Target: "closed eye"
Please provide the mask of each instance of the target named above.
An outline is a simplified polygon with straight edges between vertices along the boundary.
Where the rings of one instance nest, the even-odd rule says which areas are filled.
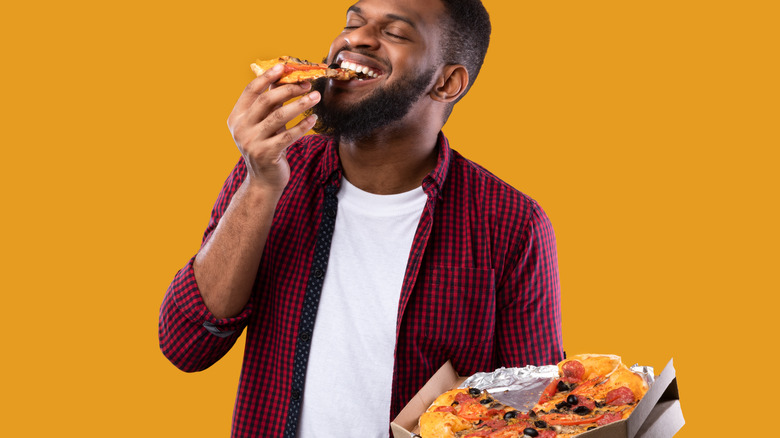
[[[407,40],[409,39],[399,35],[392,32],[386,31],[385,33],[389,36],[393,38],[395,38],[403,40]]]

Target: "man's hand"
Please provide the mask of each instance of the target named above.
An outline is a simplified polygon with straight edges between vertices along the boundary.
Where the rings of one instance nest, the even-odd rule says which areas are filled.
[[[228,119],[228,126],[247,166],[247,177],[235,194],[211,236],[196,256],[193,264],[194,274],[205,304],[217,319],[237,316],[248,302],[278,200],[290,177],[290,168],[286,158],[286,149],[307,132],[315,123],[316,117],[310,115],[288,130],[286,124],[319,102],[319,93],[313,92],[287,105],[282,104],[308,92],[312,86],[308,83],[299,84],[271,85],[282,76],[282,68],[273,68],[252,81],[241,95]]]
[[[291,128],[287,129],[286,124],[312,107],[320,100],[319,92],[313,92],[287,105],[282,106],[287,101],[305,94],[310,90],[311,84],[307,82],[298,84],[272,85],[282,76],[283,66],[277,65],[252,81],[242,93],[228,118],[228,125],[235,142],[244,158],[247,169],[247,183],[252,186],[273,193],[280,194],[289,181],[290,171],[286,158],[286,149],[312,128],[316,121],[316,116],[310,115]]]

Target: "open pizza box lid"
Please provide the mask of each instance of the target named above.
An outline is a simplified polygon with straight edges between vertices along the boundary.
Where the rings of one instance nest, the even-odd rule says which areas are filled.
[[[685,423],[681,409],[673,360],[671,359],[627,420],[621,420],[579,435],[584,438],[659,438],[672,437]],[[449,361],[437,371],[397,416],[391,424],[394,438],[413,438],[419,431],[418,422],[419,418],[438,396],[451,389],[458,387],[466,378],[458,375]]]

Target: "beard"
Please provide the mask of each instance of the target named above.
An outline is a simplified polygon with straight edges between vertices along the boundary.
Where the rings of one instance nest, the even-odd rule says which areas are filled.
[[[377,130],[403,118],[409,111],[414,103],[418,101],[425,93],[435,73],[435,67],[417,75],[411,74],[404,76],[394,84],[383,87],[379,87],[360,102],[341,107],[329,103],[324,99],[311,109],[311,113],[317,115],[318,119],[313,129],[317,133],[329,135],[346,140],[352,141],[366,138]],[[327,79],[314,81],[312,89],[319,91],[323,97]]]

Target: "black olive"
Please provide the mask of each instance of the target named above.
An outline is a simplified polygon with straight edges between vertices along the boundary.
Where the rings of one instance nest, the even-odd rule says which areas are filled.
[[[589,431],[597,428],[595,427],[597,426],[591,426],[589,427],[585,430]]]
[[[509,411],[504,414],[503,419],[508,421],[509,420],[517,417],[517,413],[519,412],[512,410],[514,411]]]
[[[334,62],[327,67],[330,69],[336,69],[340,68],[340,66],[339,64]]]
[[[537,430],[529,427],[523,430],[523,434],[528,436],[531,437],[537,437],[539,434]]]
[[[579,401],[577,396],[572,394],[568,396],[566,401],[571,405],[577,405]]]
[[[587,406],[581,405],[576,407],[573,411],[575,414],[582,415],[586,415],[590,413],[592,411]]]
[[[459,402],[457,401],[453,401],[451,404],[451,406],[455,406],[459,405]]]
[[[480,390],[477,388],[469,388],[469,394],[475,397],[479,396],[481,394],[481,390]]]
[[[602,408],[606,405],[604,403],[597,401],[595,403],[595,407],[598,408]]]
[[[537,428],[547,428],[548,426],[546,422],[542,420],[538,420],[534,422],[534,426]]]
[[[492,402],[494,400],[489,397],[481,400],[480,399],[480,403],[483,404],[488,404]]]
[[[537,416],[537,414],[534,410],[530,410],[528,413],[529,417],[534,418],[538,417]],[[541,413],[545,413],[544,412],[543,410],[539,412],[541,412]]]
[[[569,391],[570,389],[569,385],[568,385],[564,382],[562,380],[558,382],[557,387],[557,391],[560,392]]]
[[[559,403],[554,406],[558,409],[560,409],[565,410],[570,408],[571,406],[567,401],[563,401]]]

